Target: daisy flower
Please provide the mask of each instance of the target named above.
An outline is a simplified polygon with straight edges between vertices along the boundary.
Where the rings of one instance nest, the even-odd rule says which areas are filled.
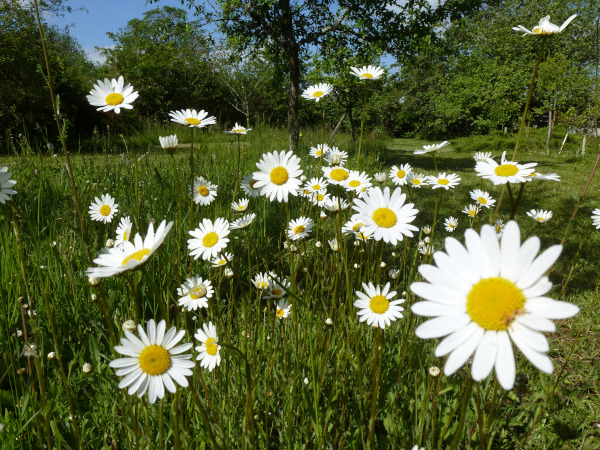
[[[202,110],[198,112],[194,109],[188,109],[184,110],[172,111],[168,114],[171,118],[171,121],[190,127],[201,128],[205,127],[209,125],[216,124],[216,117],[214,116],[207,117],[208,115],[207,111]]]
[[[427,244],[423,243],[423,245],[418,246],[418,251],[421,255],[426,256],[432,255],[434,251],[433,247],[431,244]]]
[[[491,154],[491,152],[476,152],[473,157],[476,162],[480,162],[480,161],[484,162],[488,159],[492,157]]]
[[[403,308],[399,305],[405,301],[404,299],[392,300],[396,295],[396,291],[390,291],[390,282],[386,283],[382,290],[380,286],[375,286],[370,281],[368,285],[363,282],[362,285],[364,292],[360,291],[354,291],[358,298],[354,303],[355,307],[359,308],[358,314],[360,323],[366,321],[368,325],[376,326],[383,329],[397,319],[402,317]]]
[[[132,224],[131,220],[129,216],[121,218],[121,219],[119,224],[117,228],[116,235],[117,233],[115,244],[116,247],[121,247],[125,242],[129,241],[131,236]]]
[[[517,162],[511,161],[507,161],[505,157],[506,152],[503,152],[500,165],[490,158],[484,162],[478,162],[475,167],[475,169],[482,178],[491,180],[495,186],[496,185],[510,183],[523,183],[532,179],[530,176],[534,171],[533,167],[537,166],[537,163],[518,164]]]
[[[88,102],[93,106],[98,106],[97,111],[107,112],[113,110],[116,114],[120,114],[120,108],[133,109],[131,103],[136,100],[139,95],[137,91],[134,92],[133,87],[129,84],[125,85],[123,77],[119,75],[119,78],[110,80],[107,78],[97,81],[87,97]]]
[[[108,277],[119,274],[128,270],[132,270],[144,264],[163,242],[167,234],[173,225],[172,221],[167,224],[164,219],[154,233],[154,225],[150,223],[146,237],[142,239],[139,233],[135,235],[134,242],[126,241],[119,247],[114,247],[106,250],[106,252],[101,254],[94,261],[99,267],[88,268],[86,272],[88,277],[101,278]]]
[[[347,191],[356,193],[359,198],[363,196],[372,185],[371,180],[365,172],[361,172],[353,170],[349,171],[349,177],[341,184]]]
[[[390,170],[389,175],[393,183],[399,186],[404,186],[409,180],[409,175],[411,174],[412,168],[409,164],[405,164],[398,166],[394,165]]]
[[[557,181],[561,181],[560,175],[559,175],[555,173],[543,174],[535,172],[532,172],[529,176],[534,180],[546,180]]]
[[[178,144],[178,140],[177,135],[171,135],[169,136],[164,136],[166,137],[159,136],[159,140],[162,148],[166,151],[170,153],[171,153],[177,148]]]
[[[541,210],[537,210],[533,209],[528,212],[525,214],[534,220],[539,223],[544,223],[551,219],[553,215],[552,211]]]
[[[340,197],[336,196],[330,196],[329,198],[324,200],[323,205],[327,210],[332,212],[343,211],[350,207],[350,203],[344,199]]]
[[[592,225],[596,227],[596,229],[600,229],[600,208],[596,208],[592,213],[591,217],[593,222]]]
[[[442,188],[446,190],[456,187],[459,183],[461,179],[457,174],[451,174],[445,175],[447,173],[443,172],[436,176],[431,176],[427,177],[427,183],[431,185],[433,189]]]
[[[310,150],[309,154],[315,158],[322,158],[330,149],[330,147],[326,144],[319,144],[315,147],[311,147]]]
[[[256,187],[257,180],[254,179],[252,175],[245,175],[241,183],[241,187],[248,196],[253,197],[260,197],[260,189]]]
[[[253,178],[256,180],[255,187],[260,189],[260,194],[265,196],[272,201],[276,198],[278,202],[288,202],[288,197],[290,194],[294,196],[298,195],[301,183],[299,178],[303,172],[300,168],[300,159],[291,152],[280,151],[264,154],[260,162],[256,163],[259,171],[253,173]]]
[[[194,197],[194,202],[204,206],[208,205],[213,202],[217,195],[217,190],[218,186],[213,184],[207,180],[202,177],[198,177],[194,182],[192,193]]]
[[[432,229],[431,228],[429,225],[426,225],[422,227],[421,230],[425,235],[427,235],[431,234]]]
[[[476,216],[479,213],[480,209],[478,205],[476,204],[470,204],[472,205],[465,206],[462,212],[466,214],[472,218]]]
[[[310,194],[311,193],[319,192],[320,191],[328,186],[328,181],[321,177],[318,178],[314,177],[312,178],[306,182],[303,189],[308,190]]]
[[[363,226],[364,228],[364,223],[360,220],[356,218],[353,216],[350,221],[347,221],[342,227],[342,234],[347,235],[360,231]]]
[[[213,296],[214,290],[209,280],[204,280],[198,276],[189,278],[177,289],[177,293],[180,297],[178,301],[180,305],[188,310],[195,310],[199,308],[208,308],[208,300]]]
[[[266,299],[276,298],[277,299],[281,298],[287,294],[285,289],[289,290],[291,283],[286,280],[277,279],[273,277],[270,281],[270,285],[268,290],[262,295]]]
[[[516,221],[510,221],[507,226],[499,243],[494,227],[484,224],[480,234],[469,228],[465,233],[466,247],[454,238],[446,238],[446,252],[436,252],[434,258],[437,265],[421,265],[418,270],[426,282],[413,282],[410,291],[426,300],[412,305],[412,311],[418,315],[436,317],[418,326],[415,334],[422,339],[445,337],[436,348],[435,354],[439,357],[449,354],[444,370],[447,376],[453,374],[473,356],[471,373],[474,381],[482,381],[494,367],[500,384],[506,391],[513,387],[516,373],[512,342],[534,366],[546,373],[552,373],[552,362],[547,355],[549,345],[542,331],[555,332],[555,325],[550,319],[572,318],[580,309],[571,303],[553,300],[544,296],[553,286],[544,274],[554,264],[561,252],[563,246],[555,245],[536,257],[540,249],[539,237],[531,237],[521,245],[520,229]]]
[[[351,71],[350,73],[356,76],[361,80],[376,80],[380,78],[384,74],[384,70],[381,67],[369,65],[368,67],[364,66],[360,69],[356,67],[351,67]]]
[[[298,217],[300,218],[290,221],[288,228],[288,237],[294,241],[303,239],[309,235],[312,230],[314,223],[311,218],[303,217]]]
[[[233,128],[229,131],[225,131],[226,134],[244,135],[248,133],[247,132],[253,130],[249,128],[247,129],[236,122]]]
[[[504,224],[502,219],[497,219],[495,223],[494,222],[494,226],[496,233],[497,237],[499,240],[502,236],[503,235],[506,224]]]
[[[211,372],[215,367],[219,366],[221,361],[220,352],[221,347],[218,344],[218,340],[215,326],[210,322],[207,324],[203,324],[203,327],[196,332],[195,337],[202,345],[194,347],[198,353],[196,359],[200,361],[200,365],[204,368],[207,368]]]
[[[286,300],[284,299],[280,299],[276,304],[276,316],[280,319],[286,318],[289,316],[291,309],[292,305]]]
[[[418,173],[412,173],[412,172],[407,175],[407,184],[414,188],[419,188],[424,184],[426,184],[426,178],[424,174]]]
[[[472,191],[471,190],[470,195],[471,199],[477,202],[478,205],[482,207],[489,208],[494,205],[496,201],[494,200],[488,192],[483,191],[479,189],[476,189]]]
[[[528,35],[548,35],[557,34],[563,31],[577,16],[577,14],[574,14],[567,19],[560,27],[550,22],[550,15],[544,17],[540,20],[539,25],[535,26],[531,31],[527,29],[521,25],[512,28],[513,31],[522,32],[524,33],[523,36]]]
[[[241,218],[236,220],[230,224],[230,228],[231,230],[236,229],[244,229],[246,228],[252,223],[256,216],[256,214],[252,213]]]
[[[121,389],[129,386],[128,394],[140,397],[148,390],[148,400],[151,404],[164,397],[165,389],[172,393],[176,392],[175,380],[182,387],[188,387],[187,377],[192,375],[191,368],[195,366],[190,354],[181,354],[192,348],[192,343],[188,343],[177,346],[175,345],[186,335],[184,330],[177,331],[174,326],[165,332],[166,324],[163,319],[157,326],[152,318],[147,324],[147,332],[141,325],[137,326],[139,338],[128,330],[124,330],[125,337],[121,338],[120,345],[115,346],[114,351],[127,357],[110,361],[109,366],[116,369],[116,376],[123,376],[118,386]]]
[[[271,280],[271,277],[266,273],[261,273],[259,272],[254,278],[252,281],[256,288],[262,291],[269,289]]]
[[[318,103],[323,96],[327,95],[332,92],[333,86],[329,84],[325,83],[322,83],[308,87],[303,93],[302,96],[306,99],[310,100],[314,100]]]
[[[383,172],[378,172],[374,174],[374,178],[375,178],[377,182],[382,183],[386,181],[387,177],[387,173]]]
[[[343,166],[346,162],[349,154],[345,151],[339,150],[339,148],[334,146],[325,153],[324,158],[330,165],[337,166]]]
[[[222,253],[218,256],[212,259],[211,263],[213,268],[221,267],[226,265],[229,260],[229,262],[233,261],[234,255],[228,252],[223,252],[225,253]]]
[[[384,240],[384,242],[396,245],[398,241],[402,241],[404,236],[413,237],[412,231],[417,231],[418,228],[410,224],[415,218],[418,211],[414,207],[412,203],[405,204],[406,194],[401,193],[400,188],[396,188],[391,194],[387,186],[383,191],[378,187],[374,187],[361,199],[355,198],[353,208],[358,213],[351,217],[356,218],[365,224],[364,233],[370,236],[372,235],[375,240]]]
[[[327,208],[328,204],[331,200],[331,198],[330,194],[326,192],[326,189],[322,189],[314,193],[310,194],[309,194],[313,204],[318,206]]]
[[[457,228],[458,224],[458,219],[453,217],[453,216],[448,217],[450,218],[445,219],[444,224],[446,231],[451,232],[452,232]]]
[[[443,141],[442,143],[429,145],[424,145],[422,150],[416,150],[415,149],[414,154],[420,155],[419,154],[433,153],[445,146],[449,144],[449,141]]]
[[[232,210],[236,211],[241,212],[245,211],[247,208],[249,203],[249,199],[243,198],[235,202],[232,202],[231,205]]]
[[[11,180],[12,173],[8,172],[8,167],[0,167],[0,203],[5,204],[6,201],[10,200],[10,196],[16,194],[17,192],[11,188],[16,184],[16,180]]]
[[[343,167],[332,166],[326,167],[325,166],[320,168],[330,184],[338,185],[342,185],[344,181],[348,179],[350,174],[348,170]]]
[[[217,218],[214,223],[209,219],[205,218],[198,228],[189,232],[193,239],[188,239],[188,247],[190,250],[190,256],[194,256],[195,260],[199,257],[207,261],[219,255],[225,248],[230,239],[226,237],[230,232],[229,224],[227,220],[222,218]]]
[[[89,209],[89,213],[92,220],[106,223],[110,223],[115,215],[118,211],[118,204],[115,204],[115,199],[107,194],[103,194],[100,198],[96,197],[94,202],[90,205]]]
[[[328,240],[328,243],[332,251],[337,252],[339,249],[339,244],[336,238],[335,238],[331,240]]]

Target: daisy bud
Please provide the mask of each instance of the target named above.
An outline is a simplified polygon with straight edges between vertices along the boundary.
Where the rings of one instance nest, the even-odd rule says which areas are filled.
[[[323,219],[327,217],[326,213],[323,211],[321,211],[320,216],[321,219]]]
[[[116,242],[112,239],[108,239],[106,242],[105,246],[108,248],[110,248],[114,247],[115,243]]]
[[[321,248],[322,247],[322,243],[319,241],[318,240],[315,244],[315,245],[317,248]]]
[[[358,263],[355,263],[354,266],[355,269],[358,269],[360,267]]]
[[[137,328],[135,321],[131,320],[126,320],[122,325],[122,329],[130,332],[134,332]]]
[[[51,360],[56,358],[56,354],[53,350],[52,352],[49,352],[47,356],[48,359]]]
[[[97,295],[94,293],[92,293],[91,295],[91,299],[94,303],[97,299]]]
[[[91,363],[85,363],[82,368],[83,373],[90,373],[92,371],[93,367]]]
[[[385,268],[386,267],[386,263],[382,261],[380,264],[381,269],[382,268]]]
[[[327,324],[325,325],[332,326],[333,324],[333,322],[331,318],[327,318],[325,322]]]
[[[435,378],[439,376],[441,374],[441,370],[436,366],[433,366],[429,368],[429,375]]]
[[[357,246],[357,248],[360,244],[360,242],[358,241],[354,241],[354,246]]]
[[[88,281],[90,285],[95,286],[99,284],[101,280],[99,277],[94,277],[92,276],[88,278]]]
[[[305,175],[301,175],[300,179],[302,182],[306,182],[307,181],[307,177]]]
[[[397,269],[390,269],[390,271],[388,273],[390,277],[390,278],[394,279],[394,280],[398,278],[399,274],[399,270]]]
[[[431,240],[430,237],[425,237],[424,242],[427,244],[429,244]]]
[[[224,272],[225,277],[229,278],[233,277],[234,274],[232,269],[230,268],[226,268],[225,267]]]
[[[309,385],[309,381],[307,377],[304,378],[304,383],[305,385]]]
[[[393,251],[391,255],[393,256],[391,257],[396,257],[396,253],[394,252]]]
[[[23,375],[21,374],[25,373],[25,368],[22,368],[18,369],[17,373],[20,375]]]
[[[21,337],[23,333],[22,332],[19,328],[16,332],[17,336],[17,337]]]

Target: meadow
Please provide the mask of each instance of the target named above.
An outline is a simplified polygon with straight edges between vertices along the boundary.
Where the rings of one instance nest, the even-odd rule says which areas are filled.
[[[575,218],[570,220],[593,168],[598,150],[593,140],[582,157],[580,140],[572,136],[559,154],[560,130],[545,150],[545,130],[527,130],[515,159],[521,163],[537,162],[536,173],[557,173],[561,180],[533,180],[525,183],[514,213],[522,240],[538,235],[542,252],[566,239],[557,264],[545,264],[553,288],[546,296],[579,306],[579,314],[556,322],[556,332],[546,333],[549,344],[529,334],[534,351],[551,359],[552,374],[537,369],[545,363],[513,346],[516,365],[514,383],[508,390],[505,367],[500,362],[483,374],[469,354],[451,376],[443,373],[452,356],[435,357],[439,338],[421,339],[414,331],[428,320],[410,309],[422,299],[415,284],[425,280],[420,266],[440,263],[435,251],[447,252],[449,235],[464,243],[466,230],[472,227],[483,242],[491,235],[485,224],[509,223],[512,207],[506,191],[500,208],[483,208],[472,218],[461,210],[474,202],[468,193],[480,188],[498,202],[505,185],[494,185],[476,174],[474,152],[490,152],[495,161],[514,150],[515,135],[503,134],[454,139],[435,153],[438,172],[460,175],[460,182],[449,190],[393,183],[390,168],[410,164],[413,174],[436,175],[432,155],[412,153],[435,142],[393,139],[373,132],[363,139],[361,159],[357,160],[358,143],[342,132],[327,144],[350,154],[338,167],[363,171],[374,189],[402,192],[418,212],[408,223],[416,228],[395,244],[341,228],[355,215],[358,194],[326,177],[327,162],[309,153],[321,141],[322,129],[304,130],[296,155],[306,180],[319,176],[330,182],[326,193],[340,199],[326,204],[313,204],[311,196],[291,195],[285,203],[243,189],[241,176],[253,175],[265,154],[287,148],[287,131],[261,126],[243,135],[224,134],[220,125],[195,130],[177,125],[153,125],[142,131],[111,135],[106,129],[70,149],[70,157],[48,150],[36,136],[21,137],[0,163],[10,171],[16,193],[0,207],[0,302],[1,332],[0,393],[3,448],[409,448],[600,448],[599,337],[600,232],[592,224],[592,211],[600,206],[600,180],[593,178]],[[163,220],[173,224],[161,243],[130,269],[94,280],[96,260],[116,249],[117,228],[124,216],[132,219],[131,235],[148,236],[150,223],[156,231]],[[231,229],[215,261],[191,258],[187,240],[203,221],[223,218],[230,225],[250,213],[256,216],[246,228]],[[133,358],[153,382],[143,380],[119,390],[129,362],[110,363],[136,354],[123,350],[144,332],[171,352],[166,363],[174,381],[138,354]],[[115,198],[119,210],[105,223],[93,220],[87,209],[105,193]],[[369,317],[378,319],[399,306],[404,311],[374,325],[359,320],[358,291],[371,298]],[[192,194],[216,184],[216,197],[206,205],[192,203]],[[552,210],[552,219],[540,224],[525,214],[532,209]],[[159,342],[172,326],[181,331],[175,348]],[[157,137],[177,134],[179,145],[165,152]],[[505,318],[507,328],[530,313],[515,309],[515,317]],[[232,210],[233,199],[249,198],[247,208]],[[451,232],[443,224],[451,215],[459,220]],[[82,211],[77,212],[69,163]],[[199,188],[190,186],[199,176],[206,178]],[[305,218],[301,229],[289,221]],[[384,290],[371,292],[363,282]]]

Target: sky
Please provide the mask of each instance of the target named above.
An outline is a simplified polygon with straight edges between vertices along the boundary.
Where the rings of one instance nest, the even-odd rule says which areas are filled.
[[[114,44],[105,33],[110,32],[116,32],[125,27],[128,21],[135,18],[141,18],[144,12],[163,6],[171,6],[183,8],[180,0],[162,0],[157,3],[146,5],[146,0],[69,0],[65,3],[72,8],[73,12],[67,13],[62,17],[53,16],[45,18],[50,25],[56,25],[62,28],[68,25],[70,34],[78,41],[92,61],[98,62],[100,57],[95,47],[108,47]]]

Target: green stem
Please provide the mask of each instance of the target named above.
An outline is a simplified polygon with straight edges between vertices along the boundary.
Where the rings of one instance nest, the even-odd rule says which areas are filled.
[[[454,437],[450,446],[450,450],[454,450],[458,447],[461,440],[463,434],[464,426],[466,419],[466,415],[467,407],[471,398],[473,387],[473,382],[472,378],[469,374],[467,377],[466,387],[463,393],[460,406],[459,421]]]
[[[360,158],[362,147],[364,128],[366,117],[366,113],[367,99],[368,91],[366,85],[364,86],[365,90],[365,93],[363,103],[363,108],[361,120],[361,130],[359,142],[359,146],[357,156],[357,170],[359,170]]]

